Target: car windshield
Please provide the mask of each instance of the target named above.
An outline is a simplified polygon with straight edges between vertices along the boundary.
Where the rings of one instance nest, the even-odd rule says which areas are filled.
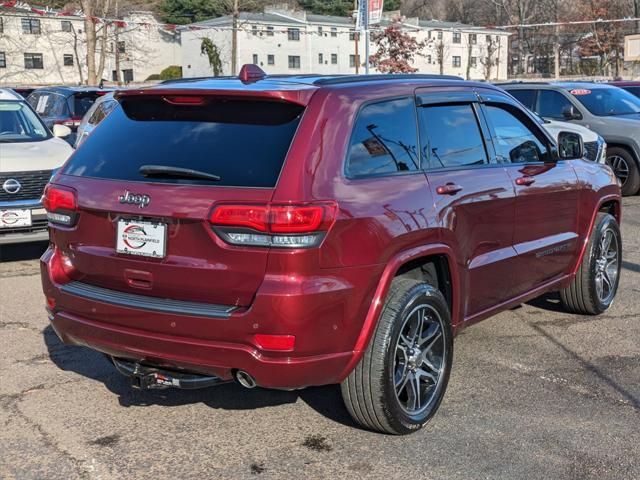
[[[49,138],[49,133],[44,125],[37,116],[24,102],[12,101],[0,101],[0,143],[28,142],[44,140]]]
[[[578,88],[570,90],[570,93],[592,113],[597,116],[607,116],[626,115],[640,113],[640,99],[625,90],[618,88],[611,88],[595,87],[593,88]]]

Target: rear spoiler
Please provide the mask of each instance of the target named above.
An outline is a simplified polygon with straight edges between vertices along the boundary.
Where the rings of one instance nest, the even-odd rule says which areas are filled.
[[[119,101],[123,99],[142,99],[152,97],[161,97],[170,104],[179,105],[196,105],[204,103],[207,97],[227,98],[251,100],[258,100],[291,103],[306,107],[317,88],[300,88],[294,89],[259,90],[249,88],[227,89],[178,88],[150,88],[126,90],[119,91],[114,94],[114,98]]]

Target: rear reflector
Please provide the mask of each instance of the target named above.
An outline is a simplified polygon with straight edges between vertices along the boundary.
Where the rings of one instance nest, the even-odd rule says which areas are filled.
[[[295,336],[289,335],[279,335],[257,334],[254,337],[254,342],[257,347],[263,350],[280,351],[293,351],[295,343]]]
[[[52,184],[48,184],[45,189],[42,202],[47,212],[47,216],[50,222],[67,226],[72,226],[75,222],[77,207],[77,198],[75,190],[67,187],[62,187]]]
[[[214,226],[214,230],[227,242],[231,244],[252,246],[294,248],[308,248],[318,246],[335,221],[338,208],[334,201],[308,205],[218,205],[213,211],[210,217],[210,223]]]

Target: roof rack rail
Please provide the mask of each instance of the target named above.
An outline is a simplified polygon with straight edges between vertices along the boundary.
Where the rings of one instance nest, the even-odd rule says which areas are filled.
[[[371,81],[386,80],[418,80],[422,79],[439,80],[464,80],[460,77],[451,75],[425,74],[370,74],[368,75],[350,75],[338,76],[327,78],[322,78],[315,81],[313,83],[320,86]]]
[[[536,81],[532,80],[528,81],[518,80],[513,80],[511,81],[505,81],[495,82],[492,84],[497,86],[504,85],[521,85],[519,84],[526,85],[548,85],[552,83],[548,81]]]

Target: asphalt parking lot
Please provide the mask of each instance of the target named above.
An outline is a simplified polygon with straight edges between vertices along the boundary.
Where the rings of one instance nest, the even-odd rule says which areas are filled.
[[[426,429],[410,437],[392,437],[364,431],[354,425],[342,403],[338,387],[314,388],[298,392],[247,390],[232,384],[195,392],[174,391],[134,392],[102,355],[80,347],[63,346],[48,324],[41,292],[37,259],[44,245],[2,247],[0,270],[0,479],[346,478],[399,478],[468,479],[484,478],[547,479],[640,479],[640,235],[640,197],[624,200],[624,269],[620,292],[613,308],[600,318],[564,314],[552,294],[467,329],[456,339],[454,367],[448,391],[438,415]]]

